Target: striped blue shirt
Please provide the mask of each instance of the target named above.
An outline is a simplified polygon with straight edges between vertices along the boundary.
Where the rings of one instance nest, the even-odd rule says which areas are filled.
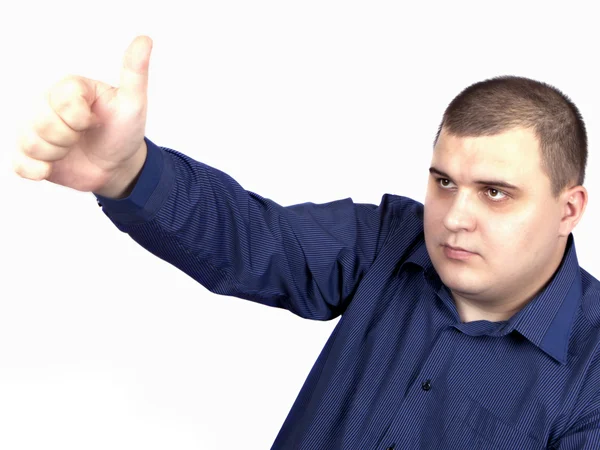
[[[284,308],[301,317],[316,320],[340,318],[293,405],[271,449],[289,450],[486,449],[532,450],[537,449],[600,449],[600,285],[596,279],[579,267],[572,234],[559,269],[545,289],[509,320],[500,322],[476,321],[462,324],[451,296],[437,275],[427,254],[423,234],[423,205],[407,197],[384,194],[379,205],[355,203],[349,198],[323,204],[307,203],[285,206],[246,190],[226,174],[170,148],[159,147],[146,138],[148,157],[132,192],[126,199],[114,200],[95,195],[104,213],[118,228],[155,255],[179,268],[213,293],[238,297],[273,307]]]

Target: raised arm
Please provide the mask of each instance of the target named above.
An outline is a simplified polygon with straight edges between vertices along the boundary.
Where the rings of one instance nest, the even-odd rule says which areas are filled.
[[[385,196],[379,206],[353,203],[351,198],[321,205],[308,203],[285,207],[244,189],[230,177],[174,150],[158,147],[145,138],[148,72],[152,41],[141,35],[131,43],[124,55],[119,88],[78,76],[66,77],[49,90],[20,134],[20,145],[13,161],[14,170],[22,177],[40,181],[45,180],[84,192],[93,192],[104,207],[104,211],[118,227],[151,252],[179,268],[215,293],[235,296],[287,309],[303,317],[326,320],[339,314],[372,263],[388,234],[393,221],[389,206],[392,197]]]
[[[179,268],[214,293],[234,296],[277,307],[285,308],[302,317],[321,320],[331,319],[341,313],[359,282],[371,265],[389,232],[393,219],[390,196],[384,196],[380,205],[356,204],[350,198],[323,204],[305,203],[286,207],[247,190],[225,173],[193,159],[175,150],[157,146],[146,138],[148,157],[139,178],[128,197],[115,200],[95,194],[105,212],[118,228],[155,255]]]

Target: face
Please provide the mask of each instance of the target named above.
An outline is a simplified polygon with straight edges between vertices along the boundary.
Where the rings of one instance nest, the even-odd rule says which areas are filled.
[[[560,226],[563,209],[560,202],[552,195],[550,179],[542,170],[538,141],[533,132],[525,129],[514,129],[498,135],[479,137],[454,137],[442,131],[433,152],[424,211],[424,227],[426,246],[435,269],[444,283],[455,295],[472,301],[498,305],[513,303],[520,298],[534,295],[553,274],[561,260],[566,240],[561,234]]]

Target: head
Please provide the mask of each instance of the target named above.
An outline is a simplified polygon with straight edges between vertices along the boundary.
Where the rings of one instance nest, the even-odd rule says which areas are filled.
[[[568,237],[582,216],[587,202],[587,194],[583,185],[587,155],[587,138],[584,124],[578,109],[564,94],[547,84],[520,77],[498,77],[471,85],[454,98],[445,111],[435,140],[424,210],[424,229],[427,249],[433,264],[445,285],[457,296],[470,301],[499,305],[529,300],[548,282],[560,264]],[[469,253],[455,251],[451,247],[466,249]]]

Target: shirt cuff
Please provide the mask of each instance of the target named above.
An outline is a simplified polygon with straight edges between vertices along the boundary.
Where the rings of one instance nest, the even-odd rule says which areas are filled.
[[[173,163],[165,151],[148,139],[144,137],[147,147],[147,156],[139,177],[129,196],[121,199],[112,199],[94,193],[99,206],[103,207],[103,211],[113,222],[125,225],[140,223],[151,220],[164,204],[173,189],[175,177]]]

